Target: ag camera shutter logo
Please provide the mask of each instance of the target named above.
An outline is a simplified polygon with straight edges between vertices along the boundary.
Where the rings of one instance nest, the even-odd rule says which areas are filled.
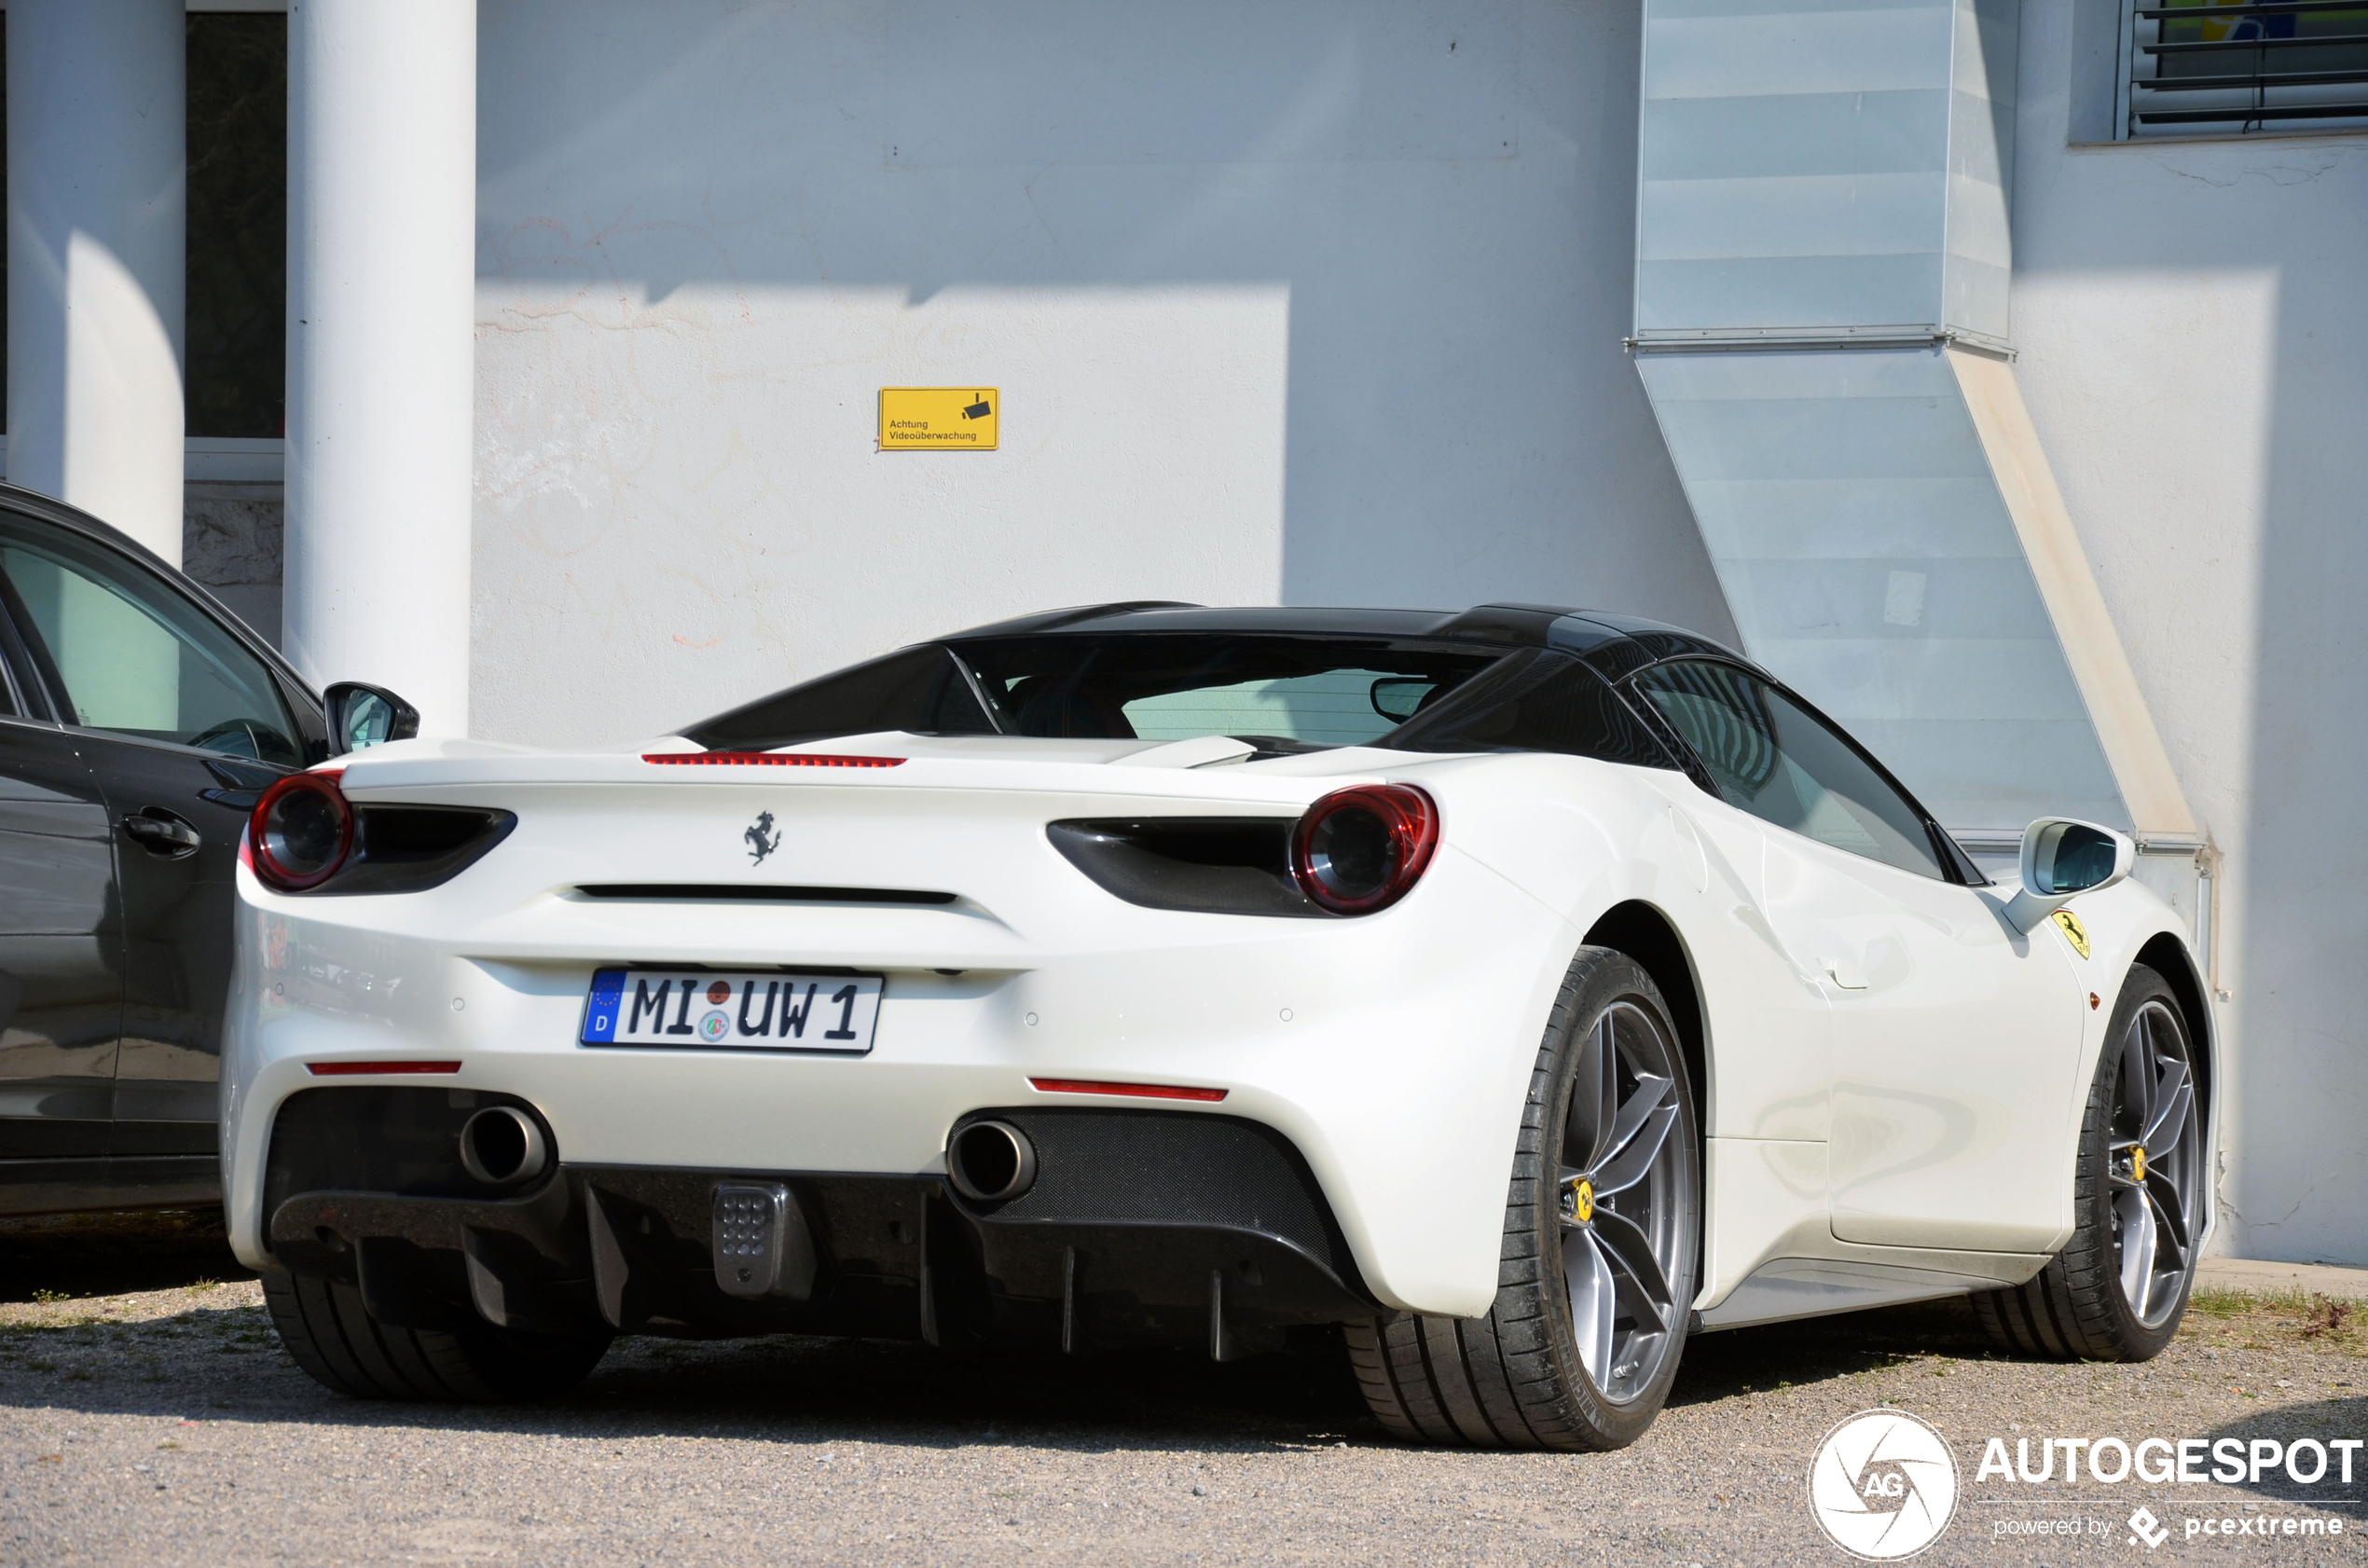
[[[1864,1561],[1887,1561],[1909,1558],[1939,1538],[1953,1514],[1959,1485],[1954,1455],[1937,1431],[1917,1417],[1893,1410],[1876,1410],[1852,1416],[1829,1431],[1817,1449],[1808,1479],[1808,1501],[1822,1530],[1838,1547]]]

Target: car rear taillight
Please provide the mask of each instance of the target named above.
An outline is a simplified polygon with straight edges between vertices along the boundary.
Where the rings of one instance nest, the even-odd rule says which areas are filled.
[[[1427,793],[1411,786],[1388,784],[1342,789],[1317,801],[1298,822],[1291,838],[1291,872],[1299,887],[1312,902],[1337,915],[1363,915],[1393,904],[1414,886],[1432,858],[1438,843],[1438,811]]]
[[[286,893],[318,887],[339,870],[352,851],[355,831],[354,813],[337,785],[337,771],[294,774],[274,783],[261,797],[251,815],[248,834],[254,870],[266,886]]]

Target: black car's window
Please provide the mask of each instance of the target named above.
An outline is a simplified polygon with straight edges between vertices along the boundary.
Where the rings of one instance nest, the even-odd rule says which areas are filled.
[[[1006,733],[1052,737],[1136,738],[1163,741],[1225,735],[1293,750],[1371,744],[1502,657],[1499,653],[1342,638],[1140,633],[998,639],[957,644]]]
[[[840,736],[899,730],[929,734],[992,734],[996,731],[957,661],[943,648],[932,645],[908,649],[798,685],[684,729],[685,736],[710,750],[764,750]]]
[[[293,724],[266,664],[209,615],[145,568],[91,541],[17,514],[0,512],[0,564],[63,692],[73,723],[291,766],[301,763]]]
[[[1766,820],[1852,853],[1934,878],[1946,877],[1921,811],[1884,780],[1847,740],[1763,681],[1733,666],[1683,660],[1654,667],[1634,677],[1633,684],[1694,750],[1725,800]]]
[[[1383,743],[1394,749],[1425,752],[1540,751],[1589,757],[1618,763],[1669,769],[1678,764],[1624,699],[1585,665],[1555,653],[1516,654],[1458,694],[1455,700],[1415,717]]]

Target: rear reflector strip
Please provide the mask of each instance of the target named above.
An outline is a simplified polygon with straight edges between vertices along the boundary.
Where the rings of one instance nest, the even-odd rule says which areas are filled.
[[[1214,1103],[1224,1100],[1230,1091],[1223,1089],[1200,1088],[1166,1085],[1045,1078],[1030,1078],[1031,1085],[1039,1092],[1140,1097]]]
[[[833,754],[732,751],[710,751],[687,753],[643,754],[641,760],[648,763],[666,765],[728,765],[819,767],[884,768],[901,765],[904,758]]]
[[[452,1074],[460,1070],[461,1063],[458,1061],[406,1061],[361,1062],[348,1061],[316,1062],[308,1064],[308,1071],[314,1076]]]

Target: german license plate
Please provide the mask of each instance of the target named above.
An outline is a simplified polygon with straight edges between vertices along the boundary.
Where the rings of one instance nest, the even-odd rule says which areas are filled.
[[[580,1036],[582,1045],[727,1050],[794,1050],[862,1053],[871,1048],[885,984],[882,976],[764,971],[722,971],[613,968],[595,971]]]

